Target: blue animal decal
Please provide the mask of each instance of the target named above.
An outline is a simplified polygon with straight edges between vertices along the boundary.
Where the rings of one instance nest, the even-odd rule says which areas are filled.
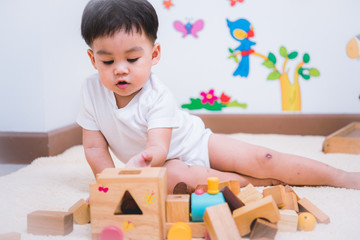
[[[255,51],[251,49],[251,46],[255,45],[256,43],[248,39],[254,36],[253,28],[249,21],[245,19],[239,19],[233,22],[232,22],[227,19],[227,24],[229,28],[231,36],[236,40],[240,42],[240,45],[234,50],[229,50],[234,56],[241,55],[242,57],[237,68],[233,74],[233,76],[247,77],[249,73],[249,55]]]

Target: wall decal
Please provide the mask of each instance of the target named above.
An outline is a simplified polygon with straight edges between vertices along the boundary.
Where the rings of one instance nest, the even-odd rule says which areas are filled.
[[[170,9],[170,7],[174,6],[174,3],[173,5],[172,0],[164,0],[163,3],[166,9]]]
[[[267,57],[257,52],[250,47],[256,44],[248,39],[254,35],[253,28],[250,23],[250,22],[245,19],[239,19],[233,22],[227,20],[227,22],[231,36],[236,40],[240,42],[240,46],[234,49],[229,48],[228,50],[230,53],[229,59],[233,59],[239,65],[233,74],[234,76],[247,77],[249,72],[249,56],[252,55],[260,57],[264,60],[263,65],[268,68],[274,70],[268,75],[267,80],[275,80],[279,79],[280,83],[282,99],[282,111],[301,111],[301,94],[299,82],[299,77],[301,77],[305,80],[308,80],[312,77],[316,77],[320,76],[320,72],[315,68],[304,67],[305,64],[309,63],[310,59],[309,54],[305,53],[301,62],[296,67],[294,75],[294,82],[289,81],[288,71],[286,68],[287,61],[295,59],[298,55],[299,52],[295,51],[288,53],[287,49],[283,46],[280,47],[280,54],[284,59],[283,67],[281,72],[276,66],[277,60],[275,55],[270,52]],[[241,54],[241,60],[237,59]]]
[[[201,98],[190,98],[190,103],[188,104],[184,104],[180,107],[185,108],[190,110],[194,110],[205,109],[211,111],[221,111],[223,108],[228,107],[238,107],[246,109],[248,104],[244,103],[239,103],[237,100],[231,101],[231,97],[223,93],[219,97],[215,95],[214,90],[215,89],[212,89],[207,92],[200,92]]]
[[[360,56],[360,34],[350,40],[347,45],[346,47],[346,51],[348,56],[349,57],[353,59],[359,58]]]
[[[254,37],[254,33],[253,28],[249,21],[245,19],[239,19],[233,22],[232,22],[227,19],[227,24],[229,28],[231,36],[237,41],[241,44],[236,48],[234,50],[230,49],[229,50],[232,55],[229,57],[233,57],[238,64],[238,68],[234,71],[233,76],[247,77],[249,73],[249,55],[255,51],[251,49],[251,46],[257,44],[248,38]],[[242,55],[240,62],[237,59],[236,55]]]
[[[235,6],[236,3],[239,2],[241,3],[245,1],[243,0],[230,0],[230,4],[231,6]]]
[[[194,23],[192,24],[189,22],[185,24],[184,24],[180,21],[175,21],[174,24],[173,23],[175,29],[180,32],[183,33],[182,37],[184,38],[189,35],[191,35],[196,38],[198,38],[197,32],[201,31],[204,27],[204,21],[200,19],[201,20],[198,20]]]

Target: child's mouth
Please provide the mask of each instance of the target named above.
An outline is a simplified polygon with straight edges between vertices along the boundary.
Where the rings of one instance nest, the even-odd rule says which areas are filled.
[[[129,84],[125,81],[120,81],[115,85],[119,88],[122,89],[127,88]]]

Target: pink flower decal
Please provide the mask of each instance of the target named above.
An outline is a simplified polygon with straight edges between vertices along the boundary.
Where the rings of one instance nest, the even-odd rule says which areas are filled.
[[[201,91],[201,96],[203,96],[203,100],[202,98],[201,102],[203,104],[209,103],[211,105],[215,104],[213,103],[219,98],[214,95],[214,91],[212,88],[208,93],[202,92]]]

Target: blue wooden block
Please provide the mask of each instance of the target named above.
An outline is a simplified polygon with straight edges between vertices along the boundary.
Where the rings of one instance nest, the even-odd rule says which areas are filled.
[[[223,195],[220,191],[218,194],[210,194],[206,193],[200,194],[192,193],[191,196],[191,205],[192,221],[195,222],[203,222],[203,216],[207,207],[208,207],[220,204],[225,203],[225,200]]]

